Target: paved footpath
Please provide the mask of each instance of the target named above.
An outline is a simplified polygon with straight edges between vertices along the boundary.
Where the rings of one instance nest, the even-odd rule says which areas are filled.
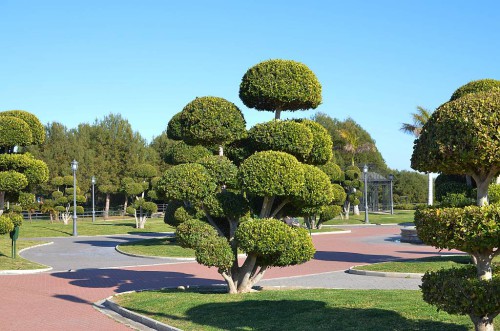
[[[2,314],[0,321],[0,330],[131,330],[94,309],[92,303],[114,294],[126,291],[184,285],[206,285],[223,283],[222,279],[214,268],[209,269],[194,262],[181,262],[177,260],[131,257],[116,252],[114,248],[118,243],[145,238],[142,236],[116,235],[112,236],[65,238],[52,238],[55,244],[28,250],[22,253],[22,257],[54,267],[53,271],[41,274],[0,276],[0,310]],[[312,236],[317,252],[314,259],[302,265],[291,267],[270,269],[259,285],[274,285],[337,288],[374,288],[417,289],[420,281],[413,279],[402,279],[349,275],[343,271],[354,265],[367,264],[404,258],[416,258],[438,254],[437,250],[428,246],[397,243],[400,231],[399,226],[373,226],[369,227],[352,227],[352,234],[331,234]]]

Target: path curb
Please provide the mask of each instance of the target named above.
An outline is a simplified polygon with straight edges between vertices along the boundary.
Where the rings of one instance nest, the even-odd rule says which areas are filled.
[[[351,274],[367,276],[381,277],[398,278],[407,278],[420,279],[425,274],[419,273],[412,273],[390,272],[385,272],[375,271],[361,270],[353,269],[358,266],[354,266],[348,269],[348,273]]]
[[[14,270],[0,270],[0,275],[21,275],[30,274],[41,273],[45,272],[50,271],[54,268],[51,267],[46,267],[48,268],[34,269]],[[38,247],[46,246],[54,244],[54,242],[49,242],[47,243],[40,244],[38,245],[32,246],[19,250],[18,255],[27,250]]]
[[[119,245],[117,245],[116,247],[115,245],[115,250],[119,253],[125,255],[133,257],[147,258],[160,259],[169,259],[181,261],[196,261],[196,258],[187,258],[169,257],[155,256],[147,255],[143,255],[130,253],[120,250]]]

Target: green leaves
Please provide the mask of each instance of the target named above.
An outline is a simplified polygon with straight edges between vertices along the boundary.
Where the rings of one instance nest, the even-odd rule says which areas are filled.
[[[294,111],[299,110],[314,109],[322,102],[321,91],[321,85],[314,74],[306,65],[294,61],[277,59],[262,62],[249,69],[242,78],[239,94],[240,98],[247,107],[265,111],[286,110]]]
[[[483,207],[470,206],[463,208],[425,209],[415,211],[415,223],[419,236],[425,243],[441,249],[455,249],[473,254],[473,253],[490,252],[495,248],[500,246],[500,205],[492,205]]]
[[[304,184],[304,169],[294,156],[283,152],[267,151],[255,153],[244,161],[240,167],[238,177],[242,188],[249,193],[259,196],[297,196]]]

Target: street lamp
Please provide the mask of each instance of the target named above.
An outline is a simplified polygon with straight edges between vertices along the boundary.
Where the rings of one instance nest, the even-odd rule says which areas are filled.
[[[96,221],[95,220],[95,187],[96,181],[95,176],[92,176],[91,180],[92,186],[92,222]]]
[[[364,223],[366,224],[370,224],[368,214],[368,205],[367,186],[367,182],[368,166],[365,164],[363,168],[364,178],[364,194],[365,210],[365,214]]]
[[[390,214],[393,215],[394,213],[393,195],[393,185],[394,175],[392,174],[389,175],[390,183]]]
[[[73,194],[73,236],[77,236],[77,223],[76,204],[76,172],[78,168],[78,162],[74,159],[71,163],[71,168],[73,172],[73,189],[74,187]]]

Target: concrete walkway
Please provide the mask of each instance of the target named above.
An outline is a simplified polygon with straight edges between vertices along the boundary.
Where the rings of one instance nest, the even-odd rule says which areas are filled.
[[[0,319],[0,330],[130,330],[125,326],[118,323],[94,309],[92,303],[114,294],[126,291],[184,285],[199,285],[222,284],[222,279],[214,268],[209,269],[194,262],[182,263],[172,259],[161,259],[130,257],[116,252],[114,247],[117,243],[145,238],[142,236],[114,235],[116,236],[65,238],[50,239],[55,244],[25,251],[22,257],[54,267],[54,271],[49,273],[0,277],[0,308],[4,317]],[[352,227],[352,233],[314,236],[313,240],[317,251],[314,259],[302,265],[291,267],[270,269],[259,285],[299,286],[337,288],[372,288],[417,289],[420,281],[413,279],[401,279],[361,276],[346,274],[345,270],[352,266],[405,258],[415,258],[439,254],[437,250],[427,246],[406,244],[397,242],[400,231],[398,226]]]

